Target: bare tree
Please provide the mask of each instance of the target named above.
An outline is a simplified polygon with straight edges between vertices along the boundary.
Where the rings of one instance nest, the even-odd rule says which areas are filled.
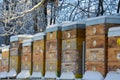
[[[120,11],[120,0],[119,0],[118,4],[117,13],[119,13]]]

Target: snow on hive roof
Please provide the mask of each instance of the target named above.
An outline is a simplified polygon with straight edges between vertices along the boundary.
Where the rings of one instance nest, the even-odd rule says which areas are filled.
[[[116,36],[120,36],[120,27],[113,27],[109,29],[108,33],[108,37]]]
[[[53,25],[47,26],[46,31],[47,32],[51,32],[59,30],[61,30],[61,25],[59,24],[55,24]]]
[[[45,32],[43,32],[35,34],[33,38],[35,40],[33,41],[44,39],[45,34],[46,36]]]
[[[120,20],[119,22],[120,18],[120,16],[118,15],[112,15],[108,16],[101,16],[93,18],[91,18],[87,19],[86,24],[87,26],[99,24],[110,23],[116,24],[120,24]]]
[[[8,45],[9,46],[5,46],[1,48],[2,50],[2,52],[7,51],[9,51],[10,46]]]
[[[84,75],[83,74],[83,79],[88,80],[104,80],[104,79],[101,73],[96,71],[86,71]]]
[[[43,77],[41,73],[42,72],[33,72],[31,78],[42,78]]]
[[[85,23],[78,22],[74,22],[66,21],[68,22],[64,22],[60,25],[62,25],[62,31],[67,30],[73,29],[76,28],[85,28]]]
[[[120,73],[118,73],[114,71],[111,71],[107,73],[107,75],[104,80],[120,80]]]
[[[32,45],[32,43],[33,39],[25,39],[27,40],[23,40],[23,42],[22,46],[28,46]]]
[[[57,78],[57,76],[55,72],[48,72],[50,71],[46,72],[45,77],[46,78]]]
[[[66,80],[75,79],[75,76],[73,72],[63,72],[60,77],[60,79],[66,79],[64,80],[68,79]]]
[[[15,35],[10,37],[10,42],[17,41],[21,38],[23,38],[28,39],[33,37],[33,36],[28,34],[24,34],[22,35]]]
[[[15,69],[12,69],[8,72],[7,77],[15,77],[17,74]]]
[[[5,70],[4,72],[0,72],[0,78],[6,78],[7,76],[7,72]]]
[[[29,78],[30,76],[30,71],[28,70],[22,70],[17,76],[16,78],[24,78],[22,79],[26,78]]]
[[[113,31],[120,30],[120,26],[116,27],[113,27],[109,28],[109,31]]]

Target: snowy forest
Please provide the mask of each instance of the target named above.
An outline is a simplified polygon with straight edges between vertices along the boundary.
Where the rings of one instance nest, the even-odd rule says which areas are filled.
[[[87,18],[99,16],[104,15],[110,15],[115,14],[120,12],[120,0],[0,0],[0,44],[9,44],[9,38],[11,35],[22,34],[33,34],[44,31],[47,28],[45,27],[53,24],[61,23],[64,21],[77,21],[86,20]]]

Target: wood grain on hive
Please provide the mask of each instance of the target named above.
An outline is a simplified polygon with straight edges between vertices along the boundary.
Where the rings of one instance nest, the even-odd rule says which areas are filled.
[[[52,26],[48,26],[46,30],[46,67],[45,68],[46,72],[55,72],[56,73],[56,77],[60,72],[60,70],[61,66],[60,68],[61,63],[60,65],[61,61],[61,40],[62,36],[61,38],[62,33],[61,35],[61,29],[60,25],[50,25]]]
[[[9,46],[6,46],[2,47],[2,71],[7,71],[8,73],[9,69],[9,58],[10,60],[9,54],[10,56],[9,51]]]
[[[43,31],[42,33],[38,33],[34,35],[33,40],[33,72],[41,72],[42,75],[44,75],[45,71],[45,34]]]
[[[108,30],[110,27],[119,26],[120,24],[119,20],[120,18],[120,17],[116,16],[99,16],[101,17],[92,18],[88,19],[86,23],[86,27],[87,25],[86,30],[86,70],[93,70],[100,71],[105,77],[105,75],[107,71],[107,64],[106,66],[107,62],[108,58],[107,59],[108,51],[107,52],[108,48],[107,46],[109,45],[110,47],[111,45],[108,44],[108,39],[107,34],[108,36]],[[96,65],[96,69],[92,69],[92,64],[90,63],[93,63],[94,61],[94,64],[98,64]],[[101,69],[101,65],[100,61],[101,62],[103,63],[103,67]],[[90,68],[87,67],[89,66]]]
[[[85,42],[85,24],[81,23],[74,22],[72,23],[66,23],[64,24],[63,22],[62,29],[62,54],[61,71],[62,69],[61,73],[68,72],[72,72],[76,75],[75,76],[79,75],[80,77],[82,74],[82,45],[84,40]]]
[[[15,69],[18,74],[21,70],[21,61],[22,47],[22,41],[26,39],[29,39],[33,36],[29,35],[13,35],[15,36],[11,36],[10,39],[10,70]]]
[[[33,41],[32,37],[31,39],[23,40],[22,49],[23,47],[21,57],[21,70],[29,70],[31,74],[32,70],[32,63],[33,65],[32,60],[33,56],[32,58],[33,54],[32,44],[33,45],[32,43]]]
[[[2,48],[0,51],[0,72],[2,72]]]
[[[120,68],[120,27],[112,27],[114,28],[110,28],[108,34],[108,58],[107,56],[108,60],[108,71],[115,71]]]

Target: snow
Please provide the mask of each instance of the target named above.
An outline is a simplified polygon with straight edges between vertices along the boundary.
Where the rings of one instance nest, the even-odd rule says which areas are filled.
[[[84,75],[83,76],[83,80],[104,80],[104,78],[100,72],[94,71],[86,71]]]
[[[61,25],[59,24],[52,24],[54,25],[50,25],[46,27],[46,29],[51,28],[57,27]]]
[[[30,76],[30,71],[28,70],[22,70],[17,76],[16,78],[29,78]]]
[[[108,33],[108,37],[119,36],[120,36],[120,27],[113,27],[111,28],[110,28]]]
[[[120,71],[119,73],[114,71],[112,71],[108,72],[108,73],[104,80],[120,80]]]
[[[31,78],[42,78],[43,77],[41,73],[42,72],[33,72]]]
[[[33,39],[25,39],[27,40],[23,40],[23,41],[22,44],[23,42],[22,46],[30,46],[32,43]]]
[[[59,24],[55,24],[53,25],[47,26],[46,30],[46,34],[48,32],[58,31],[56,30],[61,30],[61,25]]]
[[[60,79],[67,79],[67,80],[71,79],[75,79],[75,76],[73,72],[63,72],[60,77]]]
[[[46,78],[57,78],[57,76],[55,72],[48,72],[50,71],[46,72],[45,77]]]
[[[64,27],[72,25],[78,24],[78,22],[66,21],[65,21],[61,23],[62,27]]]
[[[10,42],[17,41],[20,39],[18,38],[32,38],[33,36],[34,35],[24,34],[22,35],[15,35],[10,37]]]
[[[5,70],[4,72],[0,72],[0,78],[6,78],[7,76],[7,72]]]
[[[115,31],[119,30],[120,32],[120,26],[116,27],[113,27],[109,28],[109,31]]]
[[[43,33],[38,33],[34,35],[33,39],[35,40],[33,41],[40,40],[44,39],[45,33],[46,32],[41,32]]]
[[[12,69],[8,72],[7,77],[15,77],[17,74],[15,69]]]
[[[110,23],[114,23],[112,24],[116,23],[114,24],[120,24],[120,20],[119,22],[120,18],[120,16],[111,15],[109,16],[101,16],[87,19],[86,25],[88,26],[93,25],[99,24]]]
[[[2,52],[9,51],[10,46],[8,45],[9,46],[5,46],[1,48],[2,50]]]
[[[76,28],[85,28],[85,24],[80,22],[74,22],[66,21],[68,22],[64,22],[60,25],[62,25],[62,31],[68,30]]]

